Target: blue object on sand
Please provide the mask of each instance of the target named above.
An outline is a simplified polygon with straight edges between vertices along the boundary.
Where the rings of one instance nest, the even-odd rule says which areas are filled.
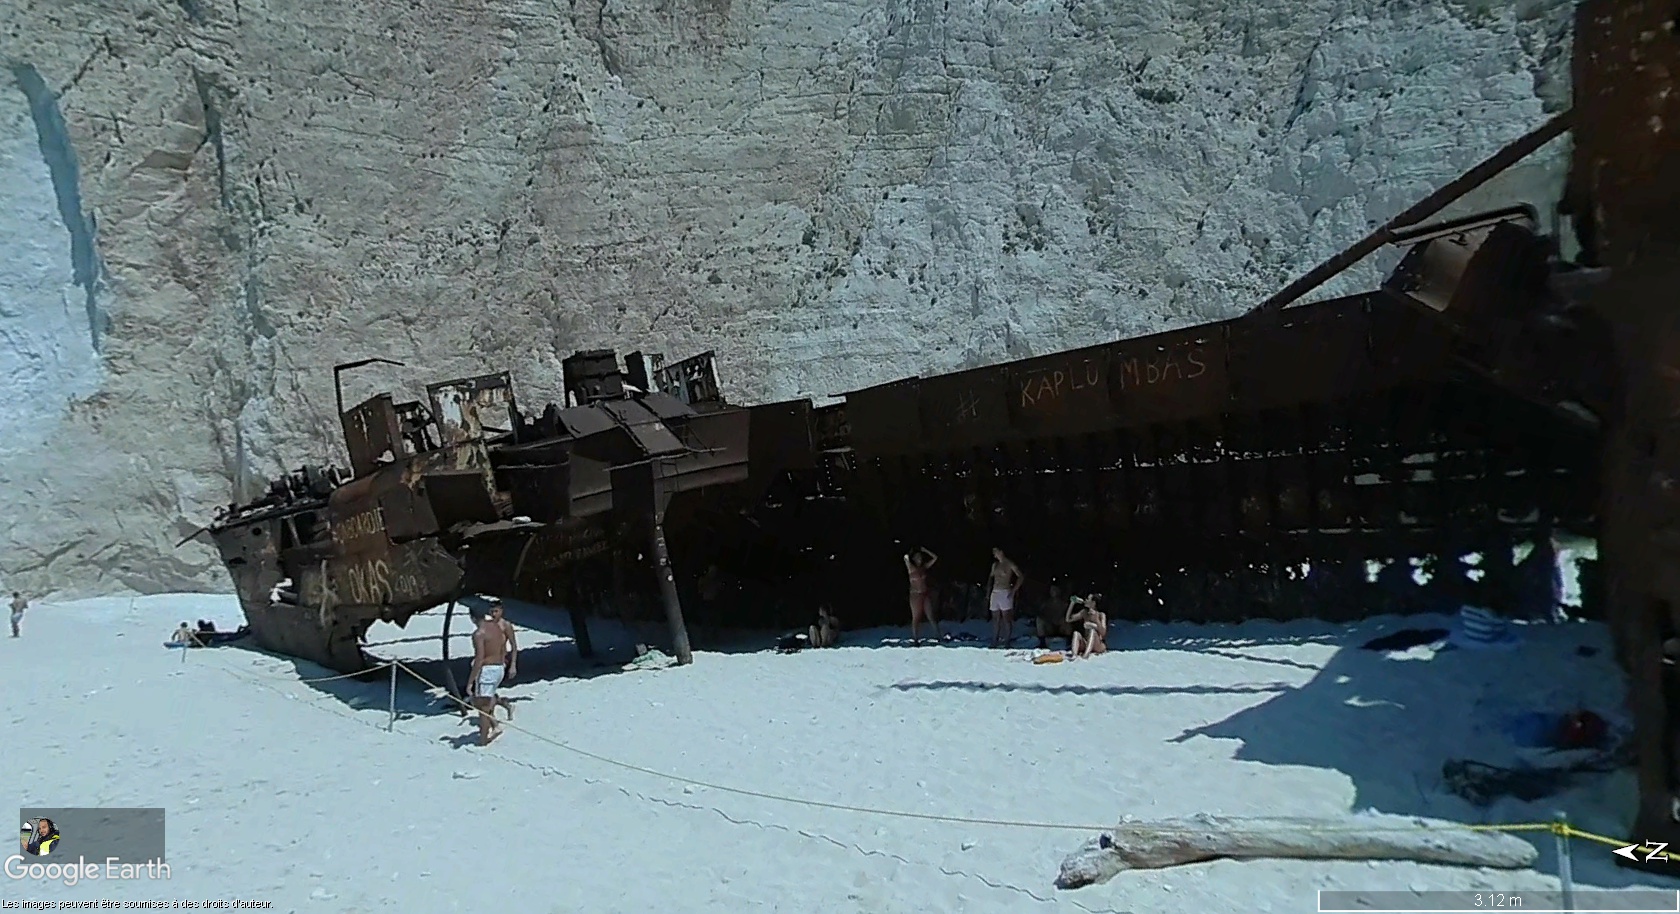
[[[1526,712],[1515,716],[1507,723],[1506,732],[1517,746],[1528,748],[1548,748],[1552,746],[1559,727],[1560,719],[1558,715],[1546,712]]]
[[[1487,610],[1476,607],[1464,606],[1460,611],[1454,627],[1448,639],[1449,643],[1456,647],[1475,650],[1508,649],[1515,647],[1521,640],[1510,629],[1505,619]]]

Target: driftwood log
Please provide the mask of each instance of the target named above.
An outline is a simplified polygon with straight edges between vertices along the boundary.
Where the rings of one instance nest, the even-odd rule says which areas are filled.
[[[1512,834],[1471,830],[1458,823],[1418,818],[1359,814],[1330,819],[1225,817],[1204,814],[1193,817],[1152,822],[1121,821],[1112,832],[1093,838],[1063,861],[1056,884],[1065,890],[1104,882],[1126,869],[1154,869],[1222,858],[1407,860],[1428,863],[1514,869],[1532,866],[1538,854],[1533,845]]]

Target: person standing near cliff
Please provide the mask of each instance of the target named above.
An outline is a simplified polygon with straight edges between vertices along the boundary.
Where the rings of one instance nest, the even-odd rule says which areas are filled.
[[[470,702],[478,710],[481,745],[487,745],[500,733],[500,724],[495,721],[494,710],[499,707],[507,711],[510,721],[514,715],[512,701],[496,693],[499,687],[517,675],[517,643],[513,625],[504,618],[501,600],[492,600],[487,611],[475,614],[479,625],[473,634],[474,658],[468,685]]]
[[[938,556],[924,547],[917,547],[903,557],[909,584],[909,605],[911,613],[910,628],[912,643],[920,643],[919,628],[924,619],[931,624],[936,641],[941,638],[938,621],[934,614],[929,571],[938,560]]]
[[[1017,594],[1024,581],[1024,576],[1019,567],[998,547],[994,547],[991,552],[994,560],[989,573],[990,590],[989,603],[993,625],[993,636],[992,647],[1008,647],[1013,639],[1014,608]]]
[[[20,628],[24,613],[28,606],[28,601],[22,597],[20,592],[13,591],[10,606],[11,611],[10,615],[11,635],[14,639],[20,637]]]

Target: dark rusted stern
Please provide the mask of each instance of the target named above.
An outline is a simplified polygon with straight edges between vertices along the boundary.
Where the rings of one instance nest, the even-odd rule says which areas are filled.
[[[653,506],[648,525],[656,575],[671,632],[678,665],[692,664],[692,652],[664,533],[664,521],[670,494],[656,466],[652,474]]]
[[[1663,665],[1662,644],[1680,631],[1680,311],[1674,306],[1680,285],[1680,39],[1680,10],[1672,0],[1587,0],[1577,7],[1574,68],[1575,109],[1579,114],[1566,204],[1586,251],[1582,261],[1604,267],[1609,276],[1588,301],[1614,328],[1620,397],[1606,429],[1600,548],[1608,579],[1609,614],[1620,657],[1629,674],[1629,701],[1635,718],[1640,802],[1633,840],[1680,843],[1676,796],[1680,791],[1680,710],[1664,697],[1675,669]]]
[[[442,658],[446,687],[450,696],[457,698],[464,698],[453,675],[450,650],[451,624],[456,601],[452,600],[447,605],[442,631]],[[458,705],[461,715],[465,716],[466,711],[464,705]]]

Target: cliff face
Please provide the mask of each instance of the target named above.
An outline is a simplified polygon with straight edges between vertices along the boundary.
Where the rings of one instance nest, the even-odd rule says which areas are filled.
[[[1568,0],[1064,0],[1055,3],[957,0],[567,0],[0,0],[8,84],[0,89],[0,460],[0,577],[8,587],[79,592],[217,586],[222,575],[207,547],[173,548],[244,480],[340,454],[329,366],[375,354],[408,366],[348,376],[348,402],[391,386],[509,367],[527,403],[558,396],[560,359],[577,347],[610,346],[684,356],[715,347],[727,393],[738,400],[829,394],[910,374],[942,371],[1232,315],[1567,104]],[[1565,150],[1550,148],[1464,207],[1528,199],[1550,212]],[[1370,287],[1383,264],[1370,264],[1320,294]]]

